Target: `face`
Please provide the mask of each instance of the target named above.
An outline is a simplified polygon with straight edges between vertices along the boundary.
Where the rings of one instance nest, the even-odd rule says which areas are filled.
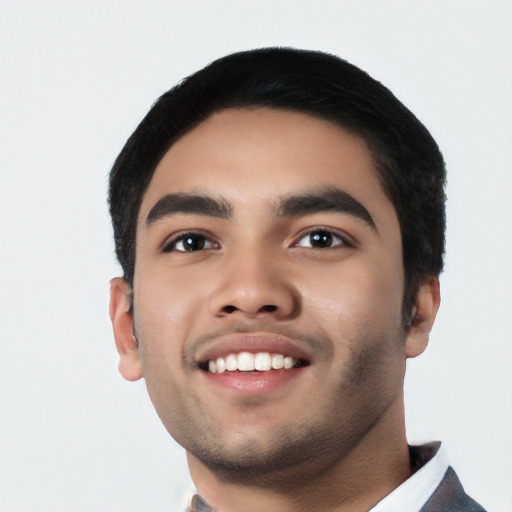
[[[370,152],[361,139],[328,122],[304,114],[260,108],[222,111],[213,115],[174,144],[160,162],[142,201],[138,223],[136,262],[133,291],[134,327],[139,346],[136,355],[157,413],[173,437],[187,449],[191,460],[213,468],[261,473],[300,466],[319,467],[335,463],[373,431],[382,442],[400,416],[405,359],[401,311],[404,283],[401,239],[398,219],[378,180]]]

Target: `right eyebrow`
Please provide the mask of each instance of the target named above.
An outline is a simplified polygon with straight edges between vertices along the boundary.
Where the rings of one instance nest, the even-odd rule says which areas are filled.
[[[146,225],[149,226],[162,218],[172,216],[176,214],[192,214],[227,219],[231,217],[233,213],[233,207],[225,199],[208,196],[187,194],[183,193],[168,194],[161,198],[157,202],[151,209],[146,219]]]

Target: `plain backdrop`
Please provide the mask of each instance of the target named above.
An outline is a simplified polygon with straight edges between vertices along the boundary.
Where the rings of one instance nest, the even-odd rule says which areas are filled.
[[[184,454],[163,428],[148,399],[143,381],[127,383],[117,373],[117,359],[107,312],[109,278],[121,273],[115,261],[106,201],[106,176],[119,150],[155,99],[174,83],[219,56],[239,50],[276,44],[324,50],[343,56],[386,84],[429,128],[443,150],[448,168],[448,242],[445,271],[442,277],[442,307],[426,354],[409,363],[406,384],[407,427],[411,443],[443,438],[448,444],[450,459],[469,493],[492,512],[512,511],[512,374],[512,1],[391,1],[206,0],[154,1],[47,1],[0,0],[0,327],[0,511],[5,512],[166,512],[179,510],[189,480]]]

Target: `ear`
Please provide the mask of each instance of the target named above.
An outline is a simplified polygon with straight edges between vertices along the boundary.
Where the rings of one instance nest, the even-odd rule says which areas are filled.
[[[143,374],[136,342],[134,337],[133,328],[133,315],[130,309],[131,301],[131,288],[124,278],[115,278],[110,281],[110,300],[109,313],[113,328],[114,336],[117,349],[120,356],[119,371],[124,378],[130,381],[135,381],[140,379]]]
[[[433,276],[426,279],[420,286],[417,294],[415,303],[412,314],[412,322],[406,337],[405,344],[405,349],[406,357],[411,358],[418,356],[424,351],[428,344],[429,336],[435,320],[440,303],[440,289],[438,277]]]

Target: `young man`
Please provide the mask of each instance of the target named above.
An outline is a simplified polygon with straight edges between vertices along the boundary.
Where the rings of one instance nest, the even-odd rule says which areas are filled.
[[[110,203],[117,254],[125,276],[112,280],[110,312],[123,376],[130,381],[144,377],[155,408],[168,431],[186,449],[190,471],[198,492],[189,510],[216,510],[222,512],[355,511],[480,511],[484,510],[466,495],[438,444],[409,448],[405,435],[403,389],[406,358],[418,356],[425,348],[440,302],[438,277],[443,265],[445,218],[445,171],[442,156],[428,131],[385,87],[349,63],[327,54],[289,49],[265,49],[230,55],[209,65],[162,96],[132,135],[113,166],[110,184]]]

